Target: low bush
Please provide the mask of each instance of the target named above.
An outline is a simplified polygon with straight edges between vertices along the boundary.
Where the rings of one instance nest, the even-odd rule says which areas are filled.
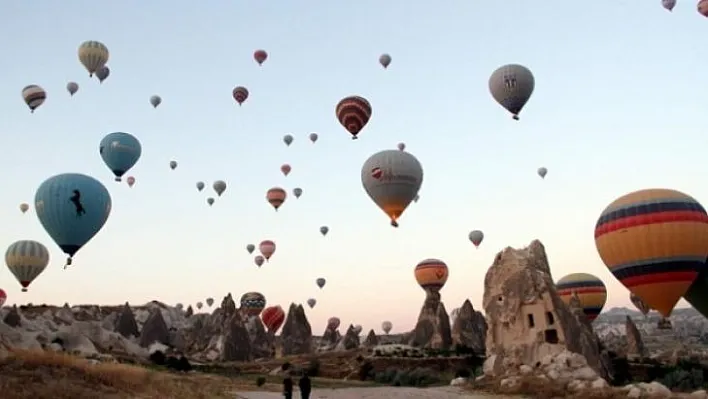
[[[377,383],[397,386],[420,387],[425,387],[437,384],[443,382],[436,372],[428,368],[415,368],[408,370],[400,370],[393,368],[387,368],[386,370],[376,373],[374,379]]]
[[[359,368],[358,375],[360,381],[366,381],[366,380],[371,378],[372,377],[372,373],[374,369],[373,365],[368,361],[367,361],[362,364],[361,364]]]
[[[470,378],[471,376],[471,374],[469,370],[464,368],[460,368],[462,369],[458,369],[455,374],[455,378]]]
[[[659,381],[668,388],[671,389],[685,392],[698,390],[704,388],[706,384],[704,379],[703,370],[699,368],[694,368],[690,370],[680,369],[678,368],[668,373]]]
[[[319,376],[320,372],[321,362],[317,359],[312,359],[309,363],[305,370],[308,376],[312,377],[316,377]]]
[[[258,387],[262,387],[266,382],[266,378],[262,376],[260,376],[256,378],[256,384]]]

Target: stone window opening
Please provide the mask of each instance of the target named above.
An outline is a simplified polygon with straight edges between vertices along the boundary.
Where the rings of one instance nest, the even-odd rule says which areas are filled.
[[[527,315],[529,328],[533,328],[535,327],[535,323],[533,314],[529,314]]]
[[[558,334],[556,329],[546,329],[544,333],[544,337],[546,342],[552,344],[558,344],[559,340],[558,338]]]
[[[549,325],[553,325],[555,320],[554,321],[554,317],[552,313],[553,312],[546,312],[546,316],[547,324]]]

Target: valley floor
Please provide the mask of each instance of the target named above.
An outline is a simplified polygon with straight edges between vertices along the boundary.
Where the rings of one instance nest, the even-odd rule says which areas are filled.
[[[388,387],[359,387],[355,388],[321,389],[314,389],[310,399],[394,399],[398,398],[423,399],[502,399],[511,397],[486,394],[476,394],[464,391],[460,389],[452,387],[418,388]],[[236,392],[236,398],[241,399],[270,399],[283,398],[282,393],[274,392]],[[295,393],[294,398],[299,398],[299,393]]]

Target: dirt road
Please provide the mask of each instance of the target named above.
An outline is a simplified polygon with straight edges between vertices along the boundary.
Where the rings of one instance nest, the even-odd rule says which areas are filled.
[[[503,399],[512,397],[469,393],[457,388],[451,387],[423,388],[374,387],[376,388],[351,388],[329,389],[314,389],[311,395],[311,399],[394,399],[398,398],[415,399]],[[283,399],[282,393],[266,392],[236,392],[236,398],[243,399]],[[299,392],[294,394],[294,398],[299,398]]]

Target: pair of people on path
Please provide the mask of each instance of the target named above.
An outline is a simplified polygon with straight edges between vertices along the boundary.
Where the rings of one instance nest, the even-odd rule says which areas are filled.
[[[305,372],[299,380],[298,384],[301,396],[302,399],[309,399],[311,391],[311,382],[306,372]],[[283,380],[283,394],[286,399],[293,399],[293,380],[289,372]]]

